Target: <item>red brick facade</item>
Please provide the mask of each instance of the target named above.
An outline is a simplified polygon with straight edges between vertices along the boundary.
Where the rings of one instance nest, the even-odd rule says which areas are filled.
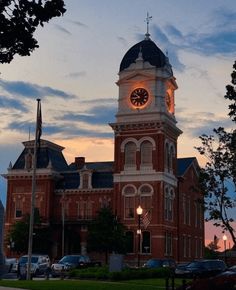
[[[204,236],[203,197],[198,187],[198,165],[195,158],[183,158],[177,159],[177,138],[183,132],[177,127],[174,113],[175,99],[174,92],[177,88],[171,67],[167,59],[151,40],[147,38],[130,49],[124,57],[121,63],[118,85],[119,89],[118,109],[115,123],[109,125],[114,129],[114,162],[86,162],[85,157],[76,157],[72,164],[67,164],[62,153],[63,148],[48,141],[42,140],[36,175],[37,180],[36,193],[36,205],[45,225],[53,225],[53,241],[49,252],[52,257],[60,257],[62,253],[62,224],[64,224],[64,253],[86,252],[86,237],[88,221],[94,218],[100,207],[110,205],[117,216],[126,227],[130,242],[126,260],[136,264],[138,257],[142,263],[151,257],[171,257],[180,262],[202,257],[204,244]],[[15,164],[10,168],[5,176],[8,183],[5,227],[7,232],[12,224],[30,212],[31,196],[31,182],[32,168],[26,163],[33,151],[33,141],[23,142],[25,147]],[[135,209],[140,205],[143,210],[141,225],[141,235],[137,235],[138,223],[138,216]],[[140,87],[145,96],[138,95]],[[138,256],[138,243],[140,237],[140,252]],[[153,57],[148,57],[151,50]]]

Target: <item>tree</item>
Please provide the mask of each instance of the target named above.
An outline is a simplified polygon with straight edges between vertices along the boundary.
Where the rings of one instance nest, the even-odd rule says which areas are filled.
[[[208,159],[205,168],[201,168],[200,177],[200,183],[205,196],[205,206],[208,211],[208,215],[207,220],[211,220],[214,221],[214,225],[222,227],[222,231],[228,231],[235,246],[236,244],[236,234],[233,225],[234,220],[230,212],[234,208],[236,207],[236,198],[235,194],[236,186],[236,130],[227,131],[222,127],[213,130],[213,135],[203,135],[199,137],[203,145],[195,148]],[[233,71],[231,75],[232,80],[231,81],[232,85],[227,85],[225,98],[230,101],[228,116],[231,118],[233,123],[236,123],[236,91],[235,87],[236,83],[236,61],[233,66]],[[234,196],[229,190],[229,185],[232,185],[234,192]]]
[[[7,243],[11,246],[11,250],[17,253],[17,254],[26,253],[28,248],[28,244],[29,228],[29,224],[24,220],[20,221],[18,221],[14,224],[12,226],[9,234],[7,238]]]
[[[63,0],[1,0],[0,3],[0,63],[10,63],[16,54],[23,56],[30,55],[33,50],[39,47],[37,40],[32,36],[39,25],[43,26],[45,22],[47,22],[54,17],[60,17],[65,13],[64,2]]]
[[[103,208],[99,211],[95,220],[89,225],[88,230],[88,251],[97,251],[103,253],[105,253],[106,257],[106,264],[108,260],[108,254],[112,252],[121,253],[125,253],[126,247],[125,227],[117,219],[117,218],[112,212],[111,208]]]
[[[30,218],[28,214],[24,216],[22,220],[17,222],[13,224],[7,237],[7,244],[10,244],[11,250],[19,254],[27,253],[28,251],[29,226],[29,222]],[[42,227],[42,220],[40,216],[38,211],[35,211],[34,220],[34,232],[33,251],[39,253],[46,253],[50,247],[51,244],[50,235],[51,232],[50,227]]]
[[[219,245],[218,247],[219,239],[215,234],[214,237],[213,241],[210,242],[207,246],[206,248],[205,246],[205,258],[210,259],[214,259],[218,258],[218,251],[217,251],[220,247]]]

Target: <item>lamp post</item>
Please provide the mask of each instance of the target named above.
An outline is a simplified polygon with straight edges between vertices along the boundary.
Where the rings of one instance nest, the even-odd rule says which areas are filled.
[[[227,237],[224,233],[223,237],[224,245],[224,254],[225,264],[226,262],[226,247]]]
[[[140,255],[141,249],[140,245],[141,239],[141,216],[143,212],[143,210],[141,206],[139,205],[137,209],[136,208],[136,212],[138,216],[138,228],[137,232],[138,236],[138,267],[140,267]]]

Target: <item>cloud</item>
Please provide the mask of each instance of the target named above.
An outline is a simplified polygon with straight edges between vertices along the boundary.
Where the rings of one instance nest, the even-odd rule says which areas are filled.
[[[72,72],[66,75],[65,76],[65,77],[75,79],[86,76],[86,71],[81,71],[77,72]]]
[[[119,42],[125,47],[129,46],[128,45],[128,43],[127,40],[123,37],[118,37],[120,36],[117,37],[118,41]]]
[[[162,27],[155,25],[151,26],[151,38],[153,38],[161,50],[166,53],[168,51],[170,62],[177,70],[182,71],[186,68],[179,56],[181,51],[189,51],[207,56],[221,55],[233,54],[236,50],[236,13],[223,8],[223,11],[216,10],[210,15],[208,21],[210,21],[202,24],[201,33],[197,30],[185,33],[185,34],[175,26],[167,23]],[[137,39],[143,39],[143,35],[137,34]],[[211,27],[209,30],[209,23],[210,22]]]
[[[64,34],[71,35],[73,34],[71,32],[60,25],[56,24],[53,25],[56,27],[57,31],[58,30],[64,33]]]
[[[46,86],[42,86],[26,82],[20,81],[8,81],[0,80],[0,88],[2,88],[5,92],[25,98],[35,99],[36,98],[42,98],[48,96],[52,96],[61,98],[66,99],[71,99],[75,98],[75,96],[71,94],[69,94],[63,91]]]
[[[69,20],[70,23],[71,21],[71,23],[76,25],[77,26],[87,28],[89,27],[85,24],[79,21]]]
[[[171,35],[167,37],[168,33],[168,32],[167,33],[163,30],[161,30],[158,26],[154,25],[153,28],[153,35],[156,40],[156,43],[161,45],[159,47],[163,52],[168,53],[169,59],[170,57],[170,62],[176,70],[182,71],[185,69],[185,65],[180,61],[178,53],[180,49],[183,49],[183,43],[180,42],[183,37],[181,32],[175,28],[173,26],[169,25],[166,26],[166,30],[171,31]],[[178,44],[178,43],[182,43],[180,44],[182,45]]]
[[[25,104],[21,101],[16,99],[10,98],[5,97],[7,96],[0,95],[0,108],[6,108],[6,109],[8,108],[12,109],[13,108],[22,112],[27,113],[29,111]]]
[[[62,113],[62,115],[55,117],[55,120],[59,120],[77,122],[83,122],[92,125],[105,125],[113,121],[117,108],[117,101],[114,99],[110,98],[106,99],[107,98],[103,98],[99,99],[87,100],[81,102],[81,104],[87,105],[86,107],[86,111],[84,112],[76,112],[69,111]]]
[[[178,112],[178,121],[179,127],[183,130],[185,134],[192,138],[198,137],[203,134],[212,135],[213,133],[213,129],[216,128],[220,127],[224,127],[225,129],[232,128],[232,121],[228,118],[223,118],[218,116],[213,113],[209,112],[197,112],[193,114],[187,113],[184,109],[177,110]]]

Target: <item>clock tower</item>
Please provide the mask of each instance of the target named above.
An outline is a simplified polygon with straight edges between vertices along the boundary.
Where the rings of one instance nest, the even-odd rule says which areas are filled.
[[[177,156],[177,138],[183,132],[176,126],[175,109],[175,92],[177,85],[171,66],[167,57],[150,38],[148,31],[143,41],[137,43],[128,50],[121,61],[119,72],[119,79],[117,83],[119,90],[118,106],[115,123],[110,124],[114,131],[115,144],[114,181],[114,200],[113,205],[115,213],[126,226],[129,243],[128,255],[132,260],[136,259],[146,260],[150,254],[155,257],[173,256],[176,250],[177,222],[175,216],[177,209],[177,178],[176,174]],[[142,209],[142,216],[138,216],[136,210],[140,205]],[[141,228],[137,235],[137,227]]]

